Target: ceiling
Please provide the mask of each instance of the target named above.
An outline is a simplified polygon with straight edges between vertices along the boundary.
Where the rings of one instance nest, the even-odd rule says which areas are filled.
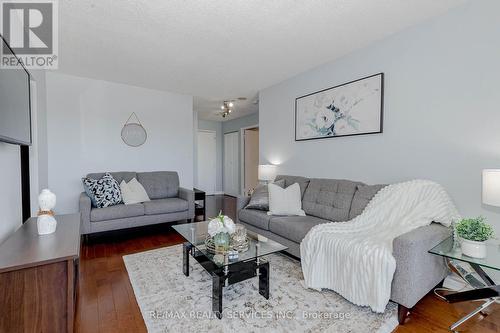
[[[210,119],[222,100],[246,96],[248,100],[235,108],[234,117],[256,111],[256,105],[252,104],[258,91],[304,71],[335,59],[373,42],[445,11],[466,1],[464,0],[231,0],[120,0],[59,0],[59,54],[59,68],[63,73],[194,95],[202,119]]]
[[[245,94],[248,96],[241,96],[247,99],[243,101],[236,98],[232,99],[234,104],[233,111],[230,115],[224,118],[221,115],[222,109],[221,111],[222,100],[215,98],[209,99],[211,98],[194,97],[193,107],[198,113],[199,119],[215,121],[221,121],[223,122],[242,117],[258,112],[258,94]]]

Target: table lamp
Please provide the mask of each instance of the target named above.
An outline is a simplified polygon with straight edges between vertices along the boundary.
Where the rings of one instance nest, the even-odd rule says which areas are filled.
[[[277,169],[276,165],[271,165],[267,164],[269,165],[259,165],[258,168],[258,178],[259,180],[265,182],[267,185],[270,181],[274,181],[275,177],[276,177]]]
[[[487,205],[496,206],[500,206],[500,169],[487,169],[483,170],[482,179],[482,202]]]

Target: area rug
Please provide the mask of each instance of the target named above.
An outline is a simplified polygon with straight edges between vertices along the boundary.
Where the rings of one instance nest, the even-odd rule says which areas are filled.
[[[383,314],[375,314],[368,308],[354,305],[332,291],[317,291],[304,288],[300,262],[281,254],[274,254],[266,257],[271,266],[270,285],[270,299],[266,300],[258,291],[258,278],[253,278],[224,288],[223,301],[223,319],[217,319],[211,310],[212,281],[210,276],[194,259],[190,260],[190,276],[186,277],[182,272],[182,246],[178,245],[130,255],[123,257],[134,292],[149,333],[180,332],[350,332],[392,332],[397,325],[397,305],[390,302]]]

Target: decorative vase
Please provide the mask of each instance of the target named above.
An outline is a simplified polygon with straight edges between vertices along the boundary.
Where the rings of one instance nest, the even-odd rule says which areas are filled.
[[[54,214],[53,210],[56,204],[56,195],[47,189],[43,189],[40,194],[38,198],[39,205],[39,209],[37,221],[37,229],[39,235],[44,235],[53,233],[56,231],[57,223],[56,219],[54,218]]]
[[[234,233],[231,235],[232,241],[233,244],[237,246],[242,244],[246,242],[247,234],[246,228],[242,225],[240,224],[236,224]]]
[[[469,240],[461,238],[461,249],[463,254],[474,258],[485,258],[487,254],[485,242],[481,242]]]
[[[225,232],[221,232],[217,234],[213,237],[213,238],[215,250],[217,253],[225,253],[229,250],[230,244],[230,237],[229,233]]]

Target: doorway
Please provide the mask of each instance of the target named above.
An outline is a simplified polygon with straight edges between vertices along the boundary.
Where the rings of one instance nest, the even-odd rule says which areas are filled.
[[[217,154],[216,141],[216,131],[200,130],[199,129],[197,137],[197,188],[204,191],[208,195],[213,195],[216,191],[216,158]]]
[[[241,140],[242,162],[241,175],[242,173],[241,190],[243,194],[248,194],[252,192],[258,184],[258,175],[259,153],[259,126],[252,126],[254,127],[243,128],[241,133],[242,137]]]

